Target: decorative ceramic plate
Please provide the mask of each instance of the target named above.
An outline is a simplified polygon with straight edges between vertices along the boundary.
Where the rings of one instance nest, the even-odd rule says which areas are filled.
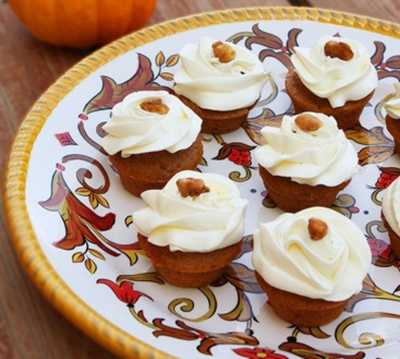
[[[13,147],[8,169],[6,196],[6,210],[13,241],[24,268],[49,301],[82,330],[110,350],[124,357],[143,358],[204,358],[212,356],[218,358],[400,358],[400,261],[393,256],[380,216],[382,192],[400,173],[400,163],[392,156],[393,141],[385,129],[381,101],[400,77],[400,26],[368,18],[326,10],[297,8],[253,8],[203,14],[164,23],[127,36],[94,53],[67,72],[39,99],[23,122]],[[362,169],[349,186],[338,196],[333,208],[350,218],[362,228],[373,252],[373,264],[360,294],[351,299],[344,313],[334,322],[320,328],[306,328],[289,325],[274,315],[255,279],[250,257],[253,230],[258,222],[272,219],[281,213],[267,197],[251,154],[259,140],[259,129],[266,125],[277,126],[283,114],[292,112],[291,102],[284,90],[284,79],[289,63],[289,56],[294,46],[311,44],[323,34],[351,37],[361,41],[368,49],[379,76],[379,85],[371,102],[363,112],[360,127],[346,132],[357,148]],[[180,65],[178,53],[184,44],[195,41],[203,35],[228,40],[246,47],[257,54],[271,75],[262,97],[241,129],[226,135],[204,136],[205,154],[199,170],[220,173],[234,180],[250,204],[247,215],[245,244],[242,252],[219,281],[200,289],[179,289],[164,283],[137,245],[130,214],[142,205],[141,201],[124,191],[99,142],[104,133],[101,126],[109,119],[110,109],[132,91],[172,86],[174,73]]]

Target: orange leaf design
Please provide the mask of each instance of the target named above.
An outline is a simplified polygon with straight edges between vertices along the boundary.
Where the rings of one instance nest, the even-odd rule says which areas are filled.
[[[165,60],[165,56],[162,51],[159,51],[157,55],[156,56],[155,61],[158,66],[162,66],[164,64]]]
[[[104,260],[105,260],[105,258],[103,254],[98,251],[94,249],[89,249],[88,252],[92,255],[99,259]]]
[[[167,81],[173,81],[174,79],[174,75],[172,73],[168,72],[162,72],[160,75],[160,77]]]
[[[80,187],[76,189],[75,192],[76,193],[81,196],[85,196],[86,197],[90,195],[92,193],[89,190],[83,187]]]
[[[84,263],[87,270],[92,274],[94,274],[95,273],[97,269],[97,265],[96,264],[92,259],[88,258],[87,258]]]
[[[85,258],[83,253],[81,252],[77,252],[72,255],[72,262],[75,263],[79,263],[83,262],[84,258]]]
[[[298,327],[297,325],[297,329],[302,333],[308,335],[310,335],[316,338],[323,339],[328,338],[331,336],[325,332],[319,327]]]
[[[359,164],[362,166],[369,164],[374,164],[378,163],[383,162],[389,158],[393,153],[393,146],[368,146],[370,147],[365,147],[359,151],[358,156],[359,160]]]
[[[89,196],[89,201],[92,208],[95,209],[98,207],[98,203],[97,196],[95,194],[91,193]]]
[[[178,54],[174,54],[170,56],[169,56],[166,62],[166,66],[168,67],[172,67],[176,65],[178,63],[179,59],[180,58]]]
[[[110,208],[109,203],[105,197],[100,194],[95,194],[96,200],[97,198],[98,204],[99,204],[104,207],[106,208]]]
[[[128,215],[124,220],[125,225],[128,227],[133,223],[133,217],[132,215]]]

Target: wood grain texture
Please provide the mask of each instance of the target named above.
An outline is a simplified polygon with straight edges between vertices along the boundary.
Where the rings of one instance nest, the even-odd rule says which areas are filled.
[[[396,22],[400,22],[400,0],[378,0],[374,1],[368,0],[339,0],[335,1],[329,0],[307,0],[311,6],[324,8],[328,8],[332,9],[357,13],[362,15],[366,15],[382,19]]]
[[[79,359],[92,358],[100,359],[113,358],[110,354],[89,339],[83,336],[47,303],[29,281],[20,267],[6,234],[3,211],[0,205],[0,359],[18,359],[75,358]],[[89,52],[54,48],[41,43],[30,36],[13,14],[8,5],[0,0],[0,168],[4,168],[10,143],[24,115],[37,98],[59,75]],[[197,12],[236,7],[264,5],[288,5],[287,0],[159,0],[155,14],[150,23],[156,23],[164,20]],[[344,0],[335,2],[337,9],[356,12],[396,21],[400,20],[400,0],[385,0],[372,3],[367,0]],[[329,7],[333,2],[321,0],[291,0],[292,3]]]

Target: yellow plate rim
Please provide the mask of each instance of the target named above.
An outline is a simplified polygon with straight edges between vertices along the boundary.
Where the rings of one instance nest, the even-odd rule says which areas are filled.
[[[87,335],[106,348],[121,357],[142,359],[146,358],[163,359],[173,357],[130,335],[101,316],[74,293],[52,267],[41,249],[30,222],[25,197],[25,187],[31,150],[36,139],[47,119],[59,102],[85,78],[100,67],[128,51],[161,38],[181,32],[211,25],[253,20],[307,20],[350,27],[400,38],[400,25],[387,21],[328,9],[297,7],[255,7],[253,8],[242,8],[196,14],[160,23],[125,36],[96,51],[79,62],[58,79],[35,103],[26,116],[19,129],[11,149],[7,169],[4,196],[5,217],[12,242],[21,264],[31,279],[48,301],[69,320]]]

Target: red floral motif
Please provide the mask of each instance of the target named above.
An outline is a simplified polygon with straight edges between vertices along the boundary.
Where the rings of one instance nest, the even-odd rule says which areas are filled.
[[[74,140],[69,132],[64,132],[60,133],[56,133],[55,136],[56,138],[62,146],[66,146],[77,145],[77,144]]]
[[[250,150],[254,150],[255,146],[251,146],[243,143],[237,142],[230,143],[223,143],[216,157],[212,159],[218,160],[222,160],[227,158],[234,163],[241,166],[246,167],[250,167],[252,163]]]
[[[382,240],[374,238],[368,238],[368,241],[371,251],[373,257],[380,257],[388,261],[391,260],[392,253],[391,246],[386,242]]]
[[[233,349],[234,352],[240,356],[250,359],[261,359],[259,358],[268,359],[287,359],[287,356],[275,353],[275,351],[267,348],[262,348],[256,347],[258,348],[243,348]]]
[[[251,164],[251,157],[250,152],[246,150],[242,151],[236,148],[232,148],[232,150],[229,156],[228,155],[228,159],[238,165],[247,166],[248,168]]]
[[[125,281],[121,282],[119,285],[111,280],[105,279],[100,279],[95,283],[99,284],[103,284],[109,287],[113,292],[118,299],[124,303],[130,306],[134,305],[140,297],[145,297],[153,301],[153,299],[148,295],[142,292],[135,290],[133,285],[131,282]]]
[[[44,208],[51,211],[55,211],[59,213],[64,223],[66,232],[65,236],[54,244],[58,248],[69,250],[82,245],[87,241],[96,245],[107,253],[114,256],[120,255],[108,247],[101,241],[95,233],[97,231],[105,231],[111,229],[115,221],[115,214],[110,212],[103,216],[98,215],[87,207],[79,200],[73,194],[66,184],[61,171],[57,169],[52,178],[52,182],[51,186],[52,190],[50,197],[45,201],[38,203]]]
[[[375,184],[375,188],[379,189],[383,189],[387,188],[390,184],[400,176],[400,169],[395,167],[378,167],[381,172],[381,173]]]

